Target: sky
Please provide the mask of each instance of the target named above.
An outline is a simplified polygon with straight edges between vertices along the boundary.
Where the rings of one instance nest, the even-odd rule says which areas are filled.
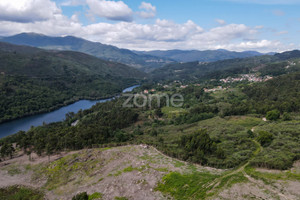
[[[192,50],[225,49],[235,51],[242,51],[279,52],[296,49],[300,49],[300,0],[144,0],[125,0],[121,1],[115,0],[0,0],[0,36],[8,36],[24,32],[33,32],[53,36],[65,36],[70,35],[101,43],[134,50],[166,50],[173,49]]]

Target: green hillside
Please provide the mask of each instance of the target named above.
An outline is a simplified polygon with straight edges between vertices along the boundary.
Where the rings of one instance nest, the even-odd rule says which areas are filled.
[[[114,95],[121,92],[124,88],[131,85],[144,78],[145,74],[133,68],[127,66],[123,64],[106,61],[82,53],[67,51],[47,51],[31,47],[11,45],[6,43],[0,43],[0,86],[1,90],[0,97],[0,121],[8,120],[24,116],[25,115],[48,111],[62,105],[84,98],[94,99],[99,98],[103,98]]]
[[[152,51],[144,51],[140,52],[136,51],[136,53],[138,53],[142,55],[150,55],[160,57],[167,58],[180,62],[191,62],[195,61],[204,62],[212,62],[220,60],[239,58],[244,58],[249,57],[260,56],[264,54],[254,51],[247,51],[241,52],[229,51],[220,49],[218,50],[207,50],[203,51],[193,50],[176,50],[158,51],[160,50]]]
[[[127,49],[121,49],[114,46],[102,44],[97,42],[93,42],[79,38],[71,36],[61,37],[51,37],[44,35],[32,33],[23,33],[16,35],[2,38],[0,41],[6,42],[19,45],[24,45],[37,47],[47,49],[76,51],[85,53],[102,59],[117,62],[123,63],[130,66],[146,71],[152,70],[152,69],[160,67],[172,61],[171,59],[164,59],[160,57],[148,55],[139,55]]]
[[[255,72],[253,73],[259,72],[263,74],[268,74],[272,75],[271,71],[277,75],[282,74],[295,70],[293,66],[289,69],[283,69],[289,65],[287,61],[300,58],[300,51],[294,50],[296,51],[285,52],[280,54],[259,56],[248,58],[243,58],[224,60],[209,63],[197,62],[180,63],[172,64],[167,65],[161,68],[155,70],[151,73],[154,80],[158,81],[163,80],[177,80],[196,81],[208,79],[214,79],[225,78],[229,76],[233,76],[239,74],[245,74]]]

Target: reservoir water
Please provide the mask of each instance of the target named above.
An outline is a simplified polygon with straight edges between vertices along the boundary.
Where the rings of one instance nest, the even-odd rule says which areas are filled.
[[[60,108],[54,111],[47,113],[39,114],[22,118],[4,123],[0,125],[0,138],[16,133],[21,130],[24,131],[28,131],[31,127],[32,126],[39,126],[43,124],[44,122],[47,123],[58,122],[64,120],[67,113],[72,112],[77,113],[80,109],[84,110],[90,108],[97,103],[109,101],[112,99],[110,98],[111,99],[97,100],[80,100],[74,103]],[[135,88],[139,86],[137,85],[130,87],[123,90],[123,93],[132,91]]]

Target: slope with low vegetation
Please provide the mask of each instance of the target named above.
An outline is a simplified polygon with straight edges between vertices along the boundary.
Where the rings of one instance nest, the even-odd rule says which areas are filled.
[[[168,157],[151,147],[144,145],[134,146],[128,146],[109,148],[83,150],[51,156],[49,161],[47,157],[39,157],[33,154],[31,162],[25,155],[3,162],[0,167],[0,188],[0,194],[7,199],[15,199],[15,195],[24,200],[35,198],[40,200],[42,195],[47,199],[75,199],[81,197],[85,199],[165,199],[171,198],[176,199],[234,199],[261,198],[296,199],[300,197],[300,192],[295,188],[299,187],[299,165],[295,165],[292,169],[285,172],[267,171],[253,168],[245,164],[235,169],[229,170],[220,170],[184,162]],[[17,184],[24,186],[13,186]],[[19,188],[12,191],[12,188]],[[294,187],[289,186],[294,183]]]

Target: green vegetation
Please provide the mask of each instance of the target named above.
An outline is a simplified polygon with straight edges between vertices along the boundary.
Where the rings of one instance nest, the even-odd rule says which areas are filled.
[[[91,200],[102,199],[102,196],[104,196],[100,193],[96,192],[90,195],[89,195],[85,192],[81,192],[83,193],[80,193],[76,195],[71,199],[74,200]]]
[[[166,194],[170,194],[176,199],[203,199],[207,196],[206,192],[208,192],[212,187],[208,185],[212,181],[218,177],[220,176],[214,175],[213,175],[209,173],[203,173],[197,172],[190,174],[181,174],[177,172],[172,172],[163,177],[162,182],[158,185],[156,189]],[[209,187],[204,187],[207,186]]]
[[[94,193],[90,195],[89,194],[88,200],[102,199],[103,194],[98,192],[96,192]]]
[[[173,60],[169,59],[150,55],[137,54],[132,51],[124,49],[120,49],[114,46],[102,44],[98,42],[93,42],[79,38],[71,36],[61,37],[51,37],[43,35],[31,33],[21,33],[13,36],[1,38],[0,41],[7,42],[20,45],[25,45],[48,49],[74,51],[82,52],[102,59],[126,64],[146,71],[160,67]]]
[[[280,117],[280,111],[278,110],[274,110],[267,112],[266,119],[269,120],[278,120]]]
[[[0,122],[10,120],[28,115],[32,115],[37,113],[50,111],[64,105],[69,104],[80,99],[95,99],[111,97],[119,93],[125,88],[135,83],[139,80],[144,77],[143,73],[122,64],[104,61],[88,55],[76,52],[61,52],[45,51],[31,47],[17,46],[4,43],[0,43],[0,58],[1,62],[0,71]]]
[[[260,172],[254,169],[253,167],[248,166],[245,168],[245,172],[255,178],[258,179],[268,182],[268,181],[283,180],[296,180],[300,181],[300,174],[292,171],[293,170],[289,170],[285,172],[277,172],[273,173],[267,172]]]
[[[263,148],[262,153],[258,154],[256,158],[251,161],[252,166],[261,167],[265,167],[273,169],[279,169],[284,170],[292,167],[293,163],[300,158],[300,154],[299,137],[300,134],[298,126],[299,126],[299,120],[295,121],[285,121],[273,123],[267,123],[264,125],[256,127],[255,132],[259,133],[263,131],[263,139],[266,133],[266,139],[268,146]]]
[[[273,134],[265,131],[260,131],[258,134],[257,141],[260,142],[261,145],[265,147],[271,144],[271,143],[273,139]]]
[[[12,158],[13,154],[15,151],[15,149],[12,144],[5,143],[1,146],[0,153],[1,157],[4,158],[8,156],[11,158]]]
[[[237,183],[252,182],[257,179],[268,183],[274,180],[299,180],[299,174],[291,169],[294,162],[300,159],[300,133],[299,129],[300,119],[300,92],[299,51],[293,51],[271,56],[264,56],[252,58],[229,60],[203,64],[193,63],[170,65],[163,68],[169,73],[166,82],[155,84],[151,81],[135,91],[139,93],[146,89],[155,94],[165,93],[169,95],[180,94],[184,96],[184,103],[181,108],[169,107],[165,98],[157,105],[158,100],[153,100],[151,104],[142,108],[138,107],[126,108],[122,106],[125,98],[121,97],[108,102],[98,104],[88,110],[67,114],[65,121],[31,128],[28,132],[20,132],[12,136],[0,140],[2,158],[6,158],[13,155],[12,143],[16,143],[16,148],[20,149],[30,157],[32,152],[48,156],[63,151],[83,149],[102,147],[110,147],[131,144],[144,144],[153,146],[165,154],[184,161],[227,170],[216,174],[205,171],[199,171],[197,167],[179,161],[173,162],[175,167],[186,167],[187,171],[179,173],[163,167],[149,167],[148,163],[140,166],[125,164],[126,168],[117,168],[108,176],[112,178],[135,171],[143,171],[150,168],[166,175],[156,189],[177,199],[203,199],[216,196],[222,188],[229,188]],[[101,158],[85,160],[86,153],[67,156],[34,170],[47,178],[45,189],[54,190],[70,182],[78,185],[83,178],[89,176],[101,168]],[[254,73],[258,76],[272,75],[274,79],[258,82],[241,81],[235,82],[223,82],[218,79],[230,76],[237,76],[242,73]],[[271,169],[288,170],[280,173],[266,173],[258,171],[253,167],[262,167]],[[100,198],[101,194],[88,195],[84,193],[75,198]],[[52,51],[54,55],[71,58],[72,54],[63,52],[57,53]],[[165,74],[158,69],[154,74],[154,79]],[[85,67],[86,72],[80,72],[90,77],[91,69]],[[124,83],[133,79],[130,74],[128,79],[120,79]],[[141,155],[141,159],[145,160],[149,159],[150,155]],[[100,182],[103,178],[97,177],[92,184]],[[118,76],[111,75],[105,80],[112,80]],[[70,125],[75,121],[79,121],[76,126]],[[12,173],[19,172],[12,168]],[[12,80],[13,76],[9,77],[3,76]],[[293,66],[286,68],[289,63]],[[107,87],[107,92],[112,90]],[[4,92],[10,92],[9,88]],[[121,199],[126,197],[115,197]]]
[[[85,192],[81,192],[83,193],[80,193],[76,195],[71,199],[73,200],[89,200],[89,197],[87,193]]]
[[[11,187],[4,188],[0,188],[0,198],[4,200],[43,200],[44,198],[44,194],[36,190],[20,186],[9,186]]]
[[[280,54],[276,54],[272,56],[266,55],[247,58],[241,59],[242,58],[223,60],[214,62],[204,63],[195,62],[179,63],[173,63],[157,69],[151,73],[153,79],[157,81],[166,80],[164,81],[177,80],[188,82],[199,82],[199,80],[203,80],[218,79],[225,78],[230,76],[234,77],[240,74],[256,73],[259,72],[262,76],[268,75],[277,76],[288,73],[292,72],[299,71],[299,64],[297,59],[296,61],[297,65],[287,68],[288,61],[300,58],[300,51],[294,50],[296,51],[285,52]]]
[[[124,197],[115,197],[115,200],[128,200],[128,198]]]

